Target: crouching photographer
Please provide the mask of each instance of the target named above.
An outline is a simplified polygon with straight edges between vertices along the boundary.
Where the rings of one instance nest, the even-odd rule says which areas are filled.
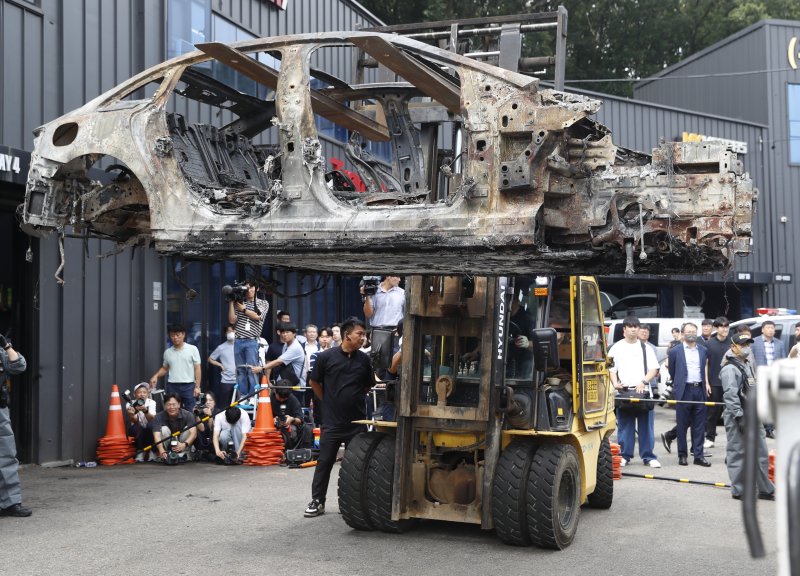
[[[229,407],[225,411],[217,414],[214,419],[213,448],[218,460],[227,465],[240,463],[242,451],[246,439],[246,435],[251,429],[251,423],[248,414],[239,407]]]
[[[198,402],[193,409],[193,413],[197,422],[197,439],[194,444],[195,448],[195,460],[199,460],[212,461],[215,456],[215,451],[213,445],[213,438],[215,423],[216,397],[212,392],[207,392],[200,395]]]
[[[196,441],[197,431],[195,425],[195,417],[193,413],[181,408],[181,397],[177,394],[172,393],[166,395],[164,399],[164,410],[156,415],[151,425],[158,456],[162,462],[169,464],[175,464],[188,461],[192,444]],[[181,432],[176,436],[172,435]]]
[[[123,394],[127,402],[126,407],[128,418],[127,428],[129,436],[134,438],[137,454],[135,458],[136,462],[144,462],[150,459],[155,460],[155,456],[149,451],[143,453],[142,449],[153,444],[153,436],[150,424],[155,418],[157,410],[155,401],[149,398],[150,387],[148,382],[141,382],[134,387],[132,398],[127,391]]]
[[[287,450],[305,447],[302,440],[309,434],[306,434],[302,408],[298,399],[291,393],[290,389],[275,387],[271,394],[271,404],[275,421],[275,425],[282,434],[285,446]]]

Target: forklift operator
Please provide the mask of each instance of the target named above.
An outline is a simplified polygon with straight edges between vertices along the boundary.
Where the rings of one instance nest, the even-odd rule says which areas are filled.
[[[509,328],[508,362],[506,364],[506,377],[530,379],[532,375],[533,361],[533,342],[532,337],[535,327],[535,320],[522,303],[527,301],[530,290],[529,286],[522,286],[516,288],[511,304],[511,314]]]

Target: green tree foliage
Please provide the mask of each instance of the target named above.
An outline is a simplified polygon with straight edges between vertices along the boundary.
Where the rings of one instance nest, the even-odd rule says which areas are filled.
[[[566,76],[568,80],[615,79],[636,79],[646,77],[762,19],[800,19],[800,2],[796,0],[564,0],[558,1],[536,0],[359,0],[388,24],[481,17],[556,10],[559,4],[568,9],[568,51]],[[552,34],[529,34],[524,43],[524,55],[551,55],[555,48]],[[633,82],[598,82],[573,85],[582,88],[628,96],[632,94]]]

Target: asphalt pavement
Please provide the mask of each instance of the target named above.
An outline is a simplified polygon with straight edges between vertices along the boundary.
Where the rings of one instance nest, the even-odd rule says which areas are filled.
[[[87,574],[256,574],[364,575],[368,574],[415,575],[555,574],[686,575],[702,573],[750,576],[776,574],[775,502],[758,501],[758,513],[767,553],[765,560],[750,559],[741,518],[741,503],[731,499],[729,489],[627,477],[615,482],[614,505],[607,511],[582,508],[578,532],[572,546],[562,552],[504,545],[493,532],[470,525],[429,521],[402,535],[355,531],[346,526],[339,515],[336,494],[337,464],[330,485],[326,515],[309,520],[302,516],[309,499],[313,468],[253,467],[192,463],[174,467],[152,464],[89,468],[44,468],[26,465],[22,471],[24,503],[35,511],[28,519],[0,518],[0,575]],[[708,450],[712,467],[678,467],[675,450],[668,456],[657,439],[656,452],[664,468],[653,471],[637,458],[622,471],[711,482],[728,482],[724,459],[724,429],[720,426],[717,447]],[[674,411],[657,407],[656,435],[674,425]]]

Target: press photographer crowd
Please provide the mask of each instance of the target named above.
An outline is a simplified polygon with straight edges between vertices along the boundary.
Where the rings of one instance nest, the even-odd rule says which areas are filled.
[[[250,279],[222,289],[228,307],[226,337],[207,358],[208,365],[220,368],[215,382],[202,382],[202,360],[198,348],[186,341],[186,328],[178,323],[168,326],[169,346],[164,350],[162,362],[152,376],[122,393],[126,434],[135,443],[135,462],[156,462],[173,466],[194,460],[237,466],[248,459],[247,442],[259,410],[269,407],[283,443],[282,465],[315,467],[311,501],[305,511],[307,518],[323,514],[331,471],[341,447],[366,428],[354,421],[373,419],[394,420],[394,383],[398,377],[405,298],[400,276],[366,276],[360,284],[364,319],[352,317],[330,327],[307,323],[300,331],[286,310],[276,312],[277,327],[272,344],[266,340],[263,327],[269,311],[269,301],[259,298],[256,283]],[[743,406],[754,381],[754,369],[800,350],[799,344],[787,352],[769,320],[763,322],[761,336],[753,340],[747,326],[741,326],[734,335],[725,316],[696,324],[688,319],[674,337],[661,364],[650,338],[650,328],[631,315],[622,321],[623,338],[609,345],[610,379],[617,392],[617,435],[624,467],[632,462],[638,437],[639,456],[648,468],[662,467],[655,453],[654,407],[677,399],[675,428],[661,435],[664,450],[671,455],[675,440],[679,466],[688,465],[690,451],[693,465],[710,466],[705,450],[714,447],[720,417],[727,435],[726,460],[734,499],[742,498]],[[32,511],[22,507],[14,438],[9,415],[7,388],[0,386],[0,516],[28,516]],[[0,334],[0,370],[11,376],[25,370],[25,358]],[[761,472],[758,479],[759,498],[774,499],[774,487],[766,475],[766,437],[775,437],[771,428],[761,430]],[[658,386],[659,374],[668,375],[666,385]],[[794,336],[800,342],[800,322]],[[686,435],[691,434],[691,451]]]

